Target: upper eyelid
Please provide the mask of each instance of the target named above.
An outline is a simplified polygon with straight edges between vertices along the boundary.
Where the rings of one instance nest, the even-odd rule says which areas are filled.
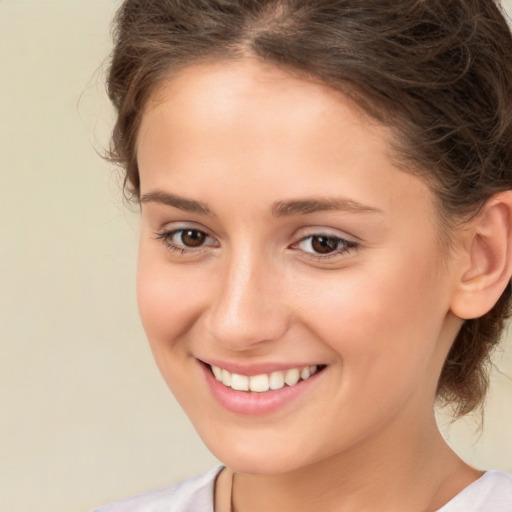
[[[346,241],[350,243],[359,244],[363,241],[358,237],[354,235],[348,233],[344,231],[341,231],[335,228],[315,227],[308,228],[302,228],[297,232],[298,242],[314,236],[323,236],[335,238]],[[304,234],[301,234],[301,230],[305,232]]]
[[[340,228],[328,226],[324,226],[320,225],[310,225],[302,226],[297,229],[294,229],[294,234],[291,235],[291,238],[296,238],[297,236],[301,239],[309,236],[320,235],[345,239],[355,242],[361,241],[360,237],[354,235]],[[196,229],[216,238],[219,238],[215,231],[198,221],[192,220],[170,220],[166,222],[161,222],[161,228],[157,231],[173,231],[181,229]]]
[[[351,240],[350,238],[342,236],[329,234],[327,233],[320,232],[311,234],[302,237],[292,244],[291,245],[292,247],[297,245],[306,240],[310,239],[314,237],[323,237],[335,239],[345,243],[352,248],[358,247],[361,243],[359,241]]]
[[[336,228],[321,226],[309,226],[299,228],[292,237],[289,247],[294,246],[303,241],[315,236],[323,236],[338,239],[352,245],[360,245],[363,241],[358,237]],[[192,230],[196,230],[204,233],[207,237],[212,238],[219,242],[220,240],[216,233],[211,230],[200,223],[193,221],[171,221],[163,224],[162,229],[153,230],[154,234],[160,238],[164,235],[170,236],[181,231]]]
[[[212,230],[208,228],[201,223],[196,221],[188,220],[171,220],[173,221],[162,222],[159,231],[176,231],[182,229],[192,229],[204,232],[208,234],[212,234]]]
[[[162,226],[157,229],[153,229],[152,231],[157,234],[174,232],[184,230],[195,230],[200,231],[204,233],[208,236],[214,238],[218,240],[219,236],[211,229],[198,222],[194,221],[181,221],[173,221],[163,222],[159,224]]]
[[[343,235],[331,233],[327,231],[315,231],[315,232],[304,235],[299,238],[300,241],[313,237],[317,236],[321,236],[330,238],[334,238],[342,240],[351,241],[350,237]]]
[[[216,237],[211,234],[211,233],[204,229],[200,229],[195,227],[177,227],[179,228],[164,229],[158,232],[157,233],[157,234],[162,235],[172,236],[180,232],[189,231],[197,231],[203,233],[208,238],[217,240]]]

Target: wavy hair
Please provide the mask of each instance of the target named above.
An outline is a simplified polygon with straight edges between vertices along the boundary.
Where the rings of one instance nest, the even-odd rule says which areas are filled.
[[[209,59],[235,59],[251,55],[317,79],[346,94],[368,114],[395,132],[397,160],[402,168],[427,180],[435,194],[443,232],[448,233],[451,226],[473,214],[495,193],[512,188],[512,38],[503,10],[493,0],[127,0],[121,5],[114,23],[114,45],[106,89],[118,115],[112,136],[109,157],[125,171],[125,190],[137,201],[140,192],[136,150],[137,134],[145,104],[157,86],[185,66]],[[465,321],[455,340],[442,370],[438,386],[438,400],[454,405],[456,417],[468,413],[482,402],[488,385],[488,365],[491,352],[498,342],[510,310],[511,292],[510,283],[492,310],[480,318]]]

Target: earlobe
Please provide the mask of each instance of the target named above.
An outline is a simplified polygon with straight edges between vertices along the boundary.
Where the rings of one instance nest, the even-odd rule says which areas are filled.
[[[494,305],[500,297],[511,277],[512,271],[512,190],[494,195],[486,202],[478,214],[470,223],[464,237],[463,262],[453,298],[451,308],[452,312],[460,318],[466,319],[477,318],[487,313]]]

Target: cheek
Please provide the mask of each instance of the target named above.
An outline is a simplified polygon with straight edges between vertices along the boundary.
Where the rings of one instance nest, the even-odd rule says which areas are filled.
[[[175,396],[183,405],[195,400],[193,391],[187,383],[189,382],[188,365],[190,356],[188,344],[190,329],[198,315],[201,299],[198,293],[197,279],[181,269],[177,270],[161,257],[156,257],[142,248],[139,253],[137,273],[137,299],[140,317],[156,363],[166,383]]]
[[[379,265],[367,265],[364,272],[348,272],[333,283],[321,285],[314,282],[309,283],[309,289],[316,288],[315,300],[308,304],[310,327],[342,358],[345,379],[357,381],[361,387],[376,380],[382,383],[396,379],[397,375],[403,375],[405,380],[414,380],[414,372],[426,370],[431,354],[435,351],[446,312],[440,289],[441,282],[435,283],[435,262],[418,259],[413,253],[407,260],[395,254],[387,260],[379,259]]]
[[[142,248],[139,254],[137,273],[137,301],[141,319],[149,341],[154,351],[160,345],[164,344],[170,346],[184,334],[194,322],[202,301],[200,281],[197,276],[180,269],[176,270],[173,266],[157,257],[152,257]]]

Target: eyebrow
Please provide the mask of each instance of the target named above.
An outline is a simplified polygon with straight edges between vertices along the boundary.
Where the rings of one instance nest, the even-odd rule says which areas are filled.
[[[285,201],[279,201],[273,204],[271,211],[274,217],[283,217],[295,215],[305,215],[321,211],[343,211],[353,213],[383,213],[377,208],[359,203],[350,199],[337,197],[339,198],[321,198],[301,199]],[[154,202],[177,208],[184,211],[210,216],[216,216],[206,203],[195,200],[185,198],[166,192],[157,190],[142,195],[140,201],[143,203]]]
[[[280,217],[301,214],[309,214],[321,211],[342,211],[354,213],[382,213],[382,211],[375,207],[364,205],[358,202],[345,198],[315,198],[311,199],[284,201],[280,201],[274,204],[272,210],[273,216]]]
[[[140,201],[143,203],[154,202],[177,208],[184,211],[201,214],[203,215],[214,216],[214,214],[206,204],[195,200],[185,198],[169,193],[157,190],[142,195]]]

